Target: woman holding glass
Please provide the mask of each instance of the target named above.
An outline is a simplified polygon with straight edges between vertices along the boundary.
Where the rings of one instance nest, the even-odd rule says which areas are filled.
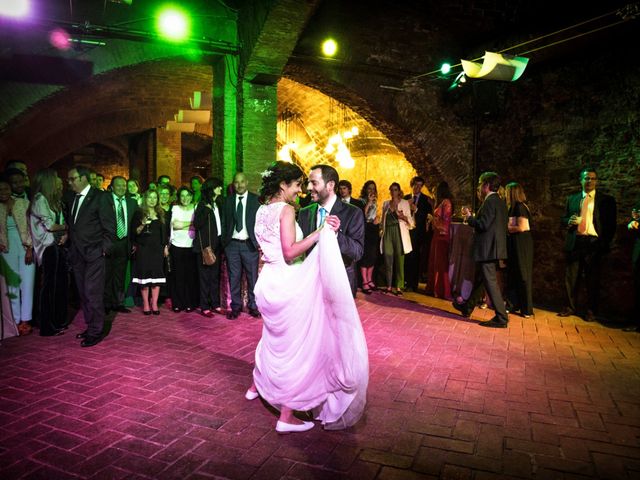
[[[404,255],[412,252],[412,246],[409,231],[415,227],[415,221],[408,201],[402,198],[402,192],[398,183],[394,181],[389,188],[391,199],[384,202],[382,209],[382,237],[380,243],[380,250],[384,257],[387,287],[385,291],[401,297],[404,286]]]
[[[158,299],[161,285],[166,283],[164,271],[164,258],[168,253],[166,241],[166,228],[164,210],[159,206],[158,195],[156,191],[149,190],[143,195],[141,208],[136,211],[132,219],[132,232],[134,237],[135,255],[132,271],[132,282],[140,285],[143,304],[143,314],[148,315],[159,315]]]
[[[174,313],[184,310],[190,313],[198,303],[198,284],[196,256],[192,249],[195,236],[193,195],[189,187],[183,186],[177,190],[178,204],[172,207],[170,235],[170,250],[172,274],[172,305]]]
[[[509,218],[508,225],[508,233],[507,250],[508,254],[507,273],[507,303],[510,312],[514,313],[519,310],[523,317],[528,318],[533,315],[532,288],[533,254],[533,241],[531,233],[531,214],[526,202],[526,196],[522,186],[514,181],[506,185],[505,192]]]
[[[376,183],[372,180],[368,180],[363,186],[361,192],[361,201],[364,203],[365,227],[364,252],[359,264],[362,278],[362,292],[368,294],[377,289],[373,279],[373,271],[378,257],[379,227],[379,219],[377,215],[377,190]]]

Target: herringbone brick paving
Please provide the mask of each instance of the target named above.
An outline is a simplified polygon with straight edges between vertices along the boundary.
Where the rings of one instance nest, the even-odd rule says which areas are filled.
[[[0,478],[5,479],[294,479],[386,479],[451,478],[459,479],[528,478],[544,479],[637,478],[640,474],[640,335],[586,323],[574,316],[564,320],[539,309],[532,320],[512,315],[508,330],[492,330],[479,327],[476,320],[489,318],[491,312],[476,310],[472,321],[456,316],[447,303],[416,294],[407,296],[418,303],[377,293],[357,300],[368,343],[371,369],[366,417],[349,431],[327,432],[318,427],[307,433],[279,436],[274,431],[276,415],[259,401],[247,402],[242,396],[250,381],[254,350],[261,333],[261,322],[243,314],[238,320],[206,319],[196,314],[175,314],[163,309],[161,317],[146,317],[138,313],[116,316],[109,336],[96,347],[84,349],[74,337],[83,326],[79,317],[65,336],[44,338],[34,335],[6,340],[0,349]]]

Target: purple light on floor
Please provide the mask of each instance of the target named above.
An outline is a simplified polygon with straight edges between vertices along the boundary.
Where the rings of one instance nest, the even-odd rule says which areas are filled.
[[[51,31],[49,38],[50,43],[56,48],[60,50],[68,50],[71,46],[68,33],[62,29],[58,28]]]
[[[2,0],[0,3],[0,17],[9,17],[17,19],[22,19],[26,17],[30,14],[31,10],[31,4],[30,0]]]

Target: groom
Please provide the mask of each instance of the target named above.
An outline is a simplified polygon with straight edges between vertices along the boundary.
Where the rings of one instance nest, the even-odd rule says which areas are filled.
[[[311,168],[308,181],[308,192],[314,202],[299,211],[298,222],[305,237],[315,230],[325,222],[332,224],[338,223],[337,240],[349,280],[353,296],[356,296],[356,263],[363,256],[364,234],[364,216],[362,210],[353,205],[341,202],[335,193],[339,183],[339,175],[333,167],[326,165],[316,165]]]

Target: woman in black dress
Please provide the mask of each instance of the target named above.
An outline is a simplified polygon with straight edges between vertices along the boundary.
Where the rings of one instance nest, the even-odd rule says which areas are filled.
[[[380,220],[377,214],[377,190],[376,183],[372,180],[368,180],[362,188],[360,197],[364,205],[365,225],[364,251],[363,256],[359,263],[362,279],[362,293],[369,294],[372,290],[376,290],[376,286],[373,280],[373,271],[379,255],[379,226]]]
[[[193,244],[193,248],[197,256],[200,291],[200,313],[204,316],[209,318],[214,316],[214,312],[221,313],[219,281],[220,277],[221,231],[222,219],[219,199],[223,186],[222,181],[217,178],[209,178],[201,186],[201,199],[195,210],[194,222],[196,237]],[[213,265],[207,265],[203,264],[202,249],[209,245],[217,259]]]
[[[133,266],[132,282],[141,285],[141,291],[143,303],[143,311],[145,315],[159,315],[158,301],[160,285],[166,283],[165,274],[163,270],[164,264],[164,258],[168,253],[167,239],[165,219],[165,212],[159,205],[157,191],[149,190],[144,194],[141,208],[135,212],[132,222],[132,233],[134,237],[135,255]]]
[[[533,314],[532,288],[533,252],[533,242],[531,232],[531,214],[526,202],[526,197],[522,186],[515,182],[507,184],[505,192],[509,215],[508,230],[508,266],[507,303],[510,307],[509,311],[513,313],[519,310],[523,317],[528,318]]]

